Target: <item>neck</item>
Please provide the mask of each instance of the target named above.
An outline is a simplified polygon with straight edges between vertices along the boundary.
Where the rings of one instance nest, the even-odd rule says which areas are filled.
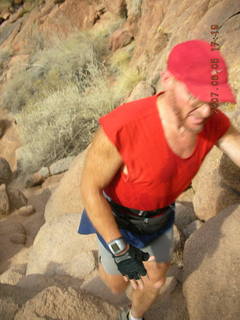
[[[157,106],[160,117],[162,122],[167,124],[168,128],[171,128],[176,131],[180,134],[184,134],[187,131],[182,120],[181,119],[180,113],[172,106],[168,104],[166,100],[166,96],[163,95],[159,96],[157,100]]]

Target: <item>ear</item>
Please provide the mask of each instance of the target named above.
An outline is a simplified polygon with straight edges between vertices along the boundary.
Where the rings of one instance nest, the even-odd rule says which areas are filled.
[[[167,90],[171,88],[172,88],[173,85],[175,81],[175,79],[171,72],[167,70],[163,72],[160,72],[161,79],[161,83],[165,90]]]

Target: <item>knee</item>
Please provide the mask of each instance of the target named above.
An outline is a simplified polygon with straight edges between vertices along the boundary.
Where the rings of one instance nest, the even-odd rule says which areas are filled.
[[[128,283],[124,280],[122,276],[118,275],[111,275],[105,272],[105,271],[102,265],[100,263],[99,268],[99,273],[100,277],[108,288],[110,289],[113,294],[119,294],[123,293],[126,289],[128,285]]]

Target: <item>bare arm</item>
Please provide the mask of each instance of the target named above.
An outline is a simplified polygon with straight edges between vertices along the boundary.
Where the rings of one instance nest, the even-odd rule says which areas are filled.
[[[84,205],[91,221],[98,232],[102,235],[106,242],[109,242],[122,236],[113,216],[110,206],[107,201],[103,196],[102,193],[103,188],[111,181],[123,164],[122,159],[116,148],[111,142],[104,132],[102,128],[99,128],[86,156],[85,165],[84,165],[81,183],[81,193]]]
[[[228,155],[233,162],[240,167],[240,133],[237,129],[232,126],[231,126],[223,136],[223,137],[220,138],[217,144],[218,147],[227,155]]]

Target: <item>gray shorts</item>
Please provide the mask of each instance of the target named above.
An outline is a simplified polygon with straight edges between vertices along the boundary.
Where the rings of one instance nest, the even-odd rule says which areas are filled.
[[[174,249],[173,232],[173,227],[169,229],[159,237],[152,242],[147,246],[142,249],[141,250],[150,254],[150,256],[155,256],[157,262],[170,262],[172,254]],[[100,241],[101,240],[98,240],[99,252],[99,258],[102,264],[104,269],[108,274],[117,275],[121,274],[118,270],[116,265],[110,252],[104,247]]]

